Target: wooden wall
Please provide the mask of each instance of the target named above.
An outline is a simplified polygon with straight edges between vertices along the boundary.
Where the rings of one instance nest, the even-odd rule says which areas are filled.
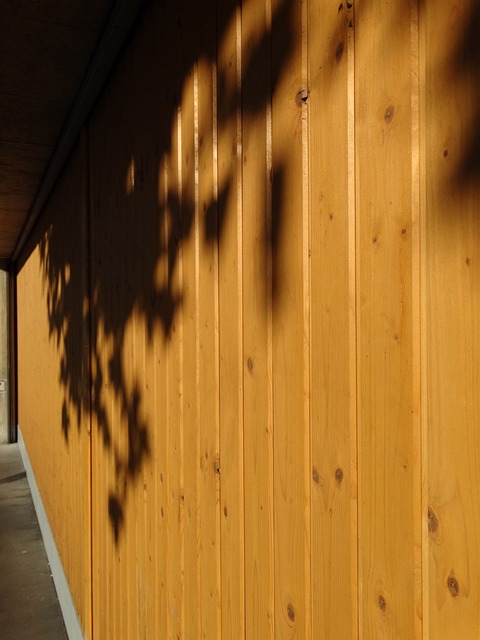
[[[480,15],[474,3],[394,1],[259,0],[150,3],[90,119],[23,258],[18,275],[19,419],[87,638],[169,638],[366,638],[477,638],[480,631],[478,400],[479,222],[478,31]]]
[[[91,507],[90,436],[88,306],[86,274],[86,200],[85,145],[79,143],[45,209],[42,220],[35,231],[28,249],[35,248],[17,276],[18,386],[18,422],[23,435],[42,499],[77,609],[79,619],[89,639],[91,623]]]

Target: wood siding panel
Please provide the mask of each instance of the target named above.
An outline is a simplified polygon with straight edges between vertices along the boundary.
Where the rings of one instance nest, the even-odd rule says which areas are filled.
[[[310,565],[310,489],[311,484],[309,438],[309,300],[308,152],[307,147],[308,107],[298,94],[307,87],[306,30],[306,7],[298,3],[272,2],[272,67],[283,70],[272,90],[272,180],[273,288],[274,303],[272,336],[273,388],[274,507],[275,631],[277,638],[311,638]]]
[[[174,241],[178,219],[178,127],[170,134],[173,95],[165,101],[152,76],[153,68],[132,75],[143,55],[155,55],[151,39],[145,38],[140,46],[128,52],[109,91],[104,96],[90,125],[91,190],[92,206],[91,237],[91,281],[94,376],[94,495],[98,507],[94,524],[94,574],[95,614],[100,638],[166,637],[175,630],[182,634],[182,561],[181,474],[182,470],[180,397],[181,379],[181,320],[166,333],[165,326],[170,317],[170,300],[158,292],[166,287],[179,291],[178,265],[169,263],[168,242]],[[164,154],[155,142],[159,139],[172,146]],[[136,97],[150,90],[153,99],[145,103]]]
[[[475,36],[479,13],[472,3],[419,6],[418,1],[332,2],[328,0],[248,0],[220,3],[150,2],[92,114],[81,141],[47,205],[18,273],[19,420],[87,637],[92,629],[96,640],[146,638],[301,639],[478,637],[479,627],[477,400],[478,395],[477,328],[480,273],[475,256],[480,234],[478,215]]]
[[[81,138],[59,180],[56,190],[48,202],[34,232],[33,242],[27,247],[17,278],[18,378],[18,420],[62,563],[86,638],[91,638],[90,482],[90,436],[88,334],[86,267],[86,154],[85,137]]]
[[[425,14],[425,58],[427,62],[425,89],[425,216],[426,309],[427,391],[426,397],[427,445],[426,476],[428,480],[428,495],[425,506],[424,520],[428,544],[428,568],[425,587],[428,612],[425,628],[426,637],[451,639],[459,637],[474,638],[480,634],[480,551],[477,534],[480,520],[479,495],[479,340],[480,266],[478,255],[480,238],[478,170],[478,64],[478,31],[480,15],[476,3],[442,3],[440,12],[428,1]]]
[[[410,7],[403,2],[380,1],[359,7],[355,20],[356,116],[357,251],[358,423],[359,529],[359,608],[361,637],[414,638],[419,631],[418,605],[415,587],[415,519],[420,518],[417,473],[418,443],[415,399],[418,395],[415,352],[419,347],[414,342],[414,327],[419,321],[414,315],[413,282],[420,275],[413,270],[412,224],[415,214],[412,204],[412,162],[415,154],[412,145],[412,46]]]
[[[271,181],[272,159],[272,108],[271,99],[270,38],[268,34],[272,19],[270,3],[252,0],[242,6],[242,98],[243,106],[242,137],[243,157],[242,180],[243,224],[242,232],[244,249],[243,260],[243,298],[244,398],[245,554],[245,638],[275,638],[274,605],[273,458],[272,326],[272,190]],[[262,107],[256,112],[251,109],[258,102],[258,96],[262,96]]]
[[[353,12],[346,7],[341,12],[332,2],[310,3],[308,16],[309,116],[309,193],[311,248],[311,283],[310,292],[311,314],[311,386],[310,401],[311,431],[312,570],[311,575],[313,638],[357,638],[356,567],[357,536],[356,513],[356,379],[355,292],[355,214],[353,126],[354,67]]]
[[[219,394],[220,446],[215,469],[220,480],[221,534],[221,626],[216,637],[244,636],[245,621],[244,616],[244,484],[243,355],[243,262],[249,255],[244,256],[243,233],[241,97],[242,22],[240,9],[235,1],[229,0],[218,5],[218,22],[227,25],[217,44],[218,86],[218,218],[220,222],[218,258],[219,334]]]

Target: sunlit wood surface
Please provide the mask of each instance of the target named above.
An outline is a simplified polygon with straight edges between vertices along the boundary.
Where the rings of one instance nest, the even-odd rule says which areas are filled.
[[[479,216],[478,37],[479,13],[474,3],[394,1],[258,0],[195,3],[170,1],[150,3],[95,108],[18,266],[19,420],[86,634],[96,639],[170,638],[215,639],[474,639],[480,632],[478,396]]]

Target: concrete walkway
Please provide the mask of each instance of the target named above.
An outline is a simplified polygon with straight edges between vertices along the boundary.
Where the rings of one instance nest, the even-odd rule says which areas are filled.
[[[0,640],[65,640],[67,636],[50,571],[28,485],[18,446],[14,444],[0,446]]]

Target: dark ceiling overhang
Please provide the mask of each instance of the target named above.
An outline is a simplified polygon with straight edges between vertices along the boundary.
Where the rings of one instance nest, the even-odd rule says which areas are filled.
[[[145,0],[3,0],[0,4],[0,266],[17,258],[101,90]]]

